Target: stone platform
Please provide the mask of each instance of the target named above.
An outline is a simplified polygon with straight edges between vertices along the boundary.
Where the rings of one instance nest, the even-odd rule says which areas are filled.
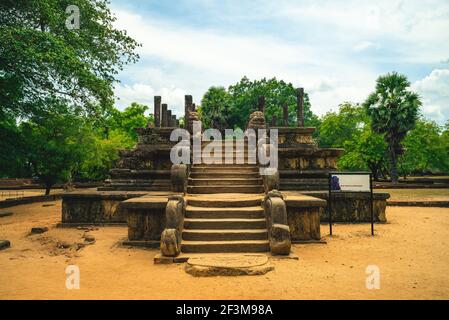
[[[58,227],[67,227],[85,225],[126,225],[127,221],[124,212],[120,210],[119,205],[121,202],[131,198],[141,197],[148,193],[144,191],[98,191],[95,189],[88,189],[88,190],[68,192],[62,195],[62,220]]]
[[[342,193],[333,193],[332,198],[332,222],[353,223],[371,222],[370,201],[370,195],[366,193],[350,192],[346,192]],[[390,199],[390,194],[383,192],[373,192],[374,222],[383,223],[387,222],[386,211],[387,199]],[[303,194],[322,199],[328,201],[328,191],[302,191]],[[320,212],[320,218],[321,222],[328,222],[328,218],[327,206],[324,210]],[[287,196],[290,194],[296,194],[296,192],[287,191],[283,191]]]
[[[238,255],[206,255],[189,258],[185,266],[185,271],[193,276],[199,277],[202,276],[230,276],[253,275],[263,275],[270,271],[274,270],[274,266],[270,263],[268,258],[266,255],[256,254],[242,254]]]

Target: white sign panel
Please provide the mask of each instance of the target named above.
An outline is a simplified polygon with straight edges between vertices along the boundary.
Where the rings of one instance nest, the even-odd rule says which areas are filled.
[[[338,174],[331,174],[331,191],[335,191],[358,192],[371,192],[370,185],[370,174]]]

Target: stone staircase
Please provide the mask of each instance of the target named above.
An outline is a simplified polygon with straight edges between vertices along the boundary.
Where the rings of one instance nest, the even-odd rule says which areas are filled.
[[[182,236],[182,251],[188,253],[237,252],[264,252],[269,251],[269,246],[265,216],[261,204],[263,196],[263,184],[257,164],[201,164],[192,166],[188,182],[188,196]],[[234,148],[234,159],[238,154]]]

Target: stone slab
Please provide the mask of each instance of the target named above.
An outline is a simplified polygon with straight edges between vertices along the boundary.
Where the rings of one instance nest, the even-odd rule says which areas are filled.
[[[160,193],[158,194],[151,194],[139,197],[126,200],[120,203],[120,207],[124,209],[163,209],[166,207],[168,200],[169,195],[183,195],[178,193]]]
[[[11,212],[0,212],[0,218],[5,217],[11,216],[14,214]]]
[[[170,264],[174,263],[174,258],[172,257],[167,257],[160,254],[156,254],[154,258],[154,264]]]
[[[327,201],[319,198],[302,194],[300,192],[290,191],[281,191],[284,196],[284,200],[286,204],[287,207],[326,207],[327,203]]]
[[[10,241],[8,240],[0,240],[0,250],[2,250],[10,247],[11,245]]]
[[[252,275],[263,275],[270,271],[274,270],[274,266],[270,264],[267,255],[253,254],[242,254],[238,255],[210,255],[191,257],[187,260],[185,267],[185,271],[193,276],[199,277],[204,276],[229,276]]]

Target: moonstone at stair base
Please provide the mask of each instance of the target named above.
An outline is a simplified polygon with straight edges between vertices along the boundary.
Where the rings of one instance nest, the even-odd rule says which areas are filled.
[[[246,254],[242,254],[240,255],[215,255],[195,257],[189,258],[185,266],[185,271],[193,276],[229,276],[252,275],[262,275],[274,269],[274,265],[270,264],[266,255]]]

